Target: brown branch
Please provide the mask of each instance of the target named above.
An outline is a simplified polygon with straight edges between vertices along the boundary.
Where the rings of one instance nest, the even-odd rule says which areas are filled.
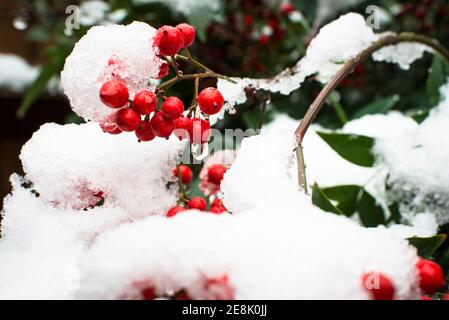
[[[310,106],[295,132],[296,142],[297,142],[296,151],[298,170],[298,180],[300,188],[307,192],[307,184],[304,160],[302,149],[302,141],[308,129],[325,103],[327,99],[336,87],[353,71],[355,67],[361,63],[375,52],[382,48],[404,42],[417,43],[423,44],[431,48],[437,53],[441,55],[449,63],[449,50],[436,40],[426,36],[409,33],[402,33],[397,35],[388,35],[376,41],[350,61],[346,62],[343,66],[325,86]]]

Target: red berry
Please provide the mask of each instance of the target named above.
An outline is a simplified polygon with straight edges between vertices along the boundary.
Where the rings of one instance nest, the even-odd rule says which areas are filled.
[[[183,290],[177,295],[175,300],[193,300],[189,295],[187,291],[185,290]]]
[[[117,125],[121,130],[129,132],[134,131],[137,129],[140,124],[141,121],[141,117],[137,112],[130,108],[124,108],[116,112],[115,119]]]
[[[201,91],[198,97],[198,103],[202,112],[206,114],[211,115],[218,113],[222,108],[224,103],[224,99],[220,91],[212,87],[208,87]]]
[[[371,273],[366,273],[362,275],[362,284],[364,289],[369,292],[373,300],[394,300],[395,288],[393,284],[389,278],[382,274],[377,272],[369,272]]]
[[[110,80],[103,84],[100,90],[100,98],[103,103],[109,107],[114,108],[120,108],[124,106],[128,102],[129,98],[129,93],[127,88],[122,81],[118,80]]]
[[[260,35],[258,40],[261,45],[265,45],[269,43],[269,39],[270,40],[268,35],[263,34],[261,35]]]
[[[430,260],[420,259],[417,264],[418,273],[420,278],[420,287],[423,292],[427,294],[432,294],[437,292],[443,289],[446,284],[444,272],[441,267],[441,266],[434,262]]]
[[[182,114],[184,110],[184,106],[182,101],[179,98],[172,96],[166,99],[163,103],[161,109],[163,115],[167,118],[172,120],[181,117]]]
[[[193,175],[192,171],[189,166],[183,165],[179,165],[179,166],[174,168],[173,171],[173,175],[178,179],[180,174],[181,178],[182,183],[187,184],[188,184],[192,181]],[[177,169],[179,169],[179,173],[178,171]]]
[[[211,204],[211,206],[223,206],[223,203],[221,199],[217,198],[216,199],[215,198]]]
[[[210,212],[216,214],[220,214],[225,212],[228,210],[223,206],[211,206]]]
[[[192,26],[186,23],[181,23],[183,24],[179,24],[175,27],[179,30],[178,31],[181,36],[182,40],[181,48],[185,48],[188,47],[194,42],[195,38],[195,28]]]
[[[211,136],[211,129],[209,121],[198,118],[193,118],[190,123],[188,128],[189,138],[192,143],[199,144],[207,143],[209,140]]]
[[[183,41],[182,37],[177,28],[170,26],[163,26],[158,29],[156,34],[154,38],[154,46],[159,49],[159,55],[174,56],[180,49]]]
[[[154,287],[148,287],[141,290],[142,299],[143,298],[145,300],[152,300],[156,299],[157,296],[156,296]]]
[[[283,4],[282,4],[281,8],[281,12],[283,15],[287,15],[296,10],[295,9],[295,8],[291,3],[287,2]]]
[[[213,184],[218,185],[220,185],[225,173],[226,173],[227,169],[227,167],[221,164],[214,164],[216,165],[211,165],[208,169],[208,181]]]
[[[152,130],[149,122],[147,121],[142,120],[139,125],[135,132],[136,136],[139,140],[140,141],[150,141],[154,139],[155,137],[155,135]]]
[[[174,126],[175,128],[173,132],[178,138],[180,140],[189,138],[189,132],[188,134],[189,127],[193,126],[192,125],[192,119],[187,117],[180,117],[174,120]]]
[[[422,295],[421,300],[425,301],[429,300],[433,300],[431,297],[427,296],[423,296]]]
[[[161,79],[167,76],[169,72],[169,64],[165,62],[163,62],[160,67],[158,77],[157,75],[157,79]]]
[[[424,20],[426,18],[427,14],[427,9],[425,7],[421,6],[420,6],[416,9],[415,14],[416,19],[420,20]]]
[[[157,99],[154,93],[150,91],[146,90],[141,91],[135,95],[133,103],[133,107],[135,111],[136,111],[142,115],[147,115],[154,111],[156,111],[155,110],[157,106]]]
[[[201,197],[193,197],[192,199],[188,201],[187,206],[191,209],[196,209],[201,211],[205,211],[207,206],[205,199]]]
[[[152,130],[155,135],[159,137],[168,138],[171,134],[174,129],[174,125],[173,121],[164,117],[162,113],[160,112],[156,112],[150,121],[150,125]]]
[[[119,134],[123,132],[117,125],[115,121],[115,112],[107,117],[102,121],[99,124],[103,132],[115,135]]]
[[[245,16],[244,14],[243,20],[244,24],[249,28],[252,28],[254,24],[254,19],[252,15],[246,14]]]
[[[176,215],[180,212],[188,210],[185,207],[181,206],[176,206],[174,207],[173,207],[167,211],[166,216],[168,217],[172,217]]]

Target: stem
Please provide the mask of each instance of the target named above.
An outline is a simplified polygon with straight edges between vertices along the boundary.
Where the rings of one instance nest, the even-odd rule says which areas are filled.
[[[348,121],[348,118],[345,111],[343,107],[335,95],[336,94],[331,94],[330,97],[330,102],[336,113],[341,125],[345,125]]]
[[[207,72],[211,73],[215,73],[212,70],[201,63],[193,58],[192,57],[190,54],[190,53],[186,48],[188,56],[187,57],[179,54],[176,54],[175,59],[179,59],[185,61],[186,61],[202,69]]]
[[[261,112],[259,120],[258,129],[259,133],[265,121],[266,110],[267,108],[268,102],[270,99],[270,95],[271,94],[267,93],[261,106]]]
[[[375,52],[384,47],[404,42],[418,43],[423,44],[431,48],[449,62],[449,50],[436,40],[426,36],[409,33],[403,33],[396,35],[389,35],[378,40],[360,53],[354,58],[345,63],[343,66],[325,86],[315,100],[310,106],[295,132],[297,147],[296,151],[298,170],[298,180],[300,188],[306,191],[304,185],[306,178],[305,166],[301,147],[303,139],[309,127],[314,120],[324,104],[333,91],[354,69],[358,65],[373,54]]]
[[[227,80],[232,82],[236,82],[235,81],[223,75],[215,73],[211,73],[207,72],[206,73],[202,73],[190,74],[180,75],[160,84],[158,87],[159,90],[166,90],[174,84],[178,82],[179,81],[198,78],[198,79],[205,78],[218,78]]]
[[[179,168],[179,164],[176,164],[176,168],[178,177],[178,182],[179,192],[180,196],[179,203],[184,203],[186,199],[186,195],[184,187],[182,180],[181,172],[180,172]]]
[[[297,160],[298,176],[299,187],[303,190],[305,194],[308,194],[308,189],[306,173],[305,169],[306,169],[304,158],[302,143],[301,141],[297,141],[296,143],[296,147],[295,151]]]

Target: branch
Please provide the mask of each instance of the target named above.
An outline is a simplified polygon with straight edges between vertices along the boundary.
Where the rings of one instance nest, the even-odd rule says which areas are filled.
[[[302,141],[308,129],[322,107],[335,88],[353,71],[355,67],[361,63],[375,52],[382,48],[404,42],[418,43],[423,44],[431,48],[437,53],[441,55],[449,63],[449,50],[436,40],[426,36],[409,33],[402,33],[397,35],[390,35],[382,38],[376,41],[350,61],[346,62],[343,66],[325,86],[310,106],[295,132],[297,146],[296,151],[298,170],[298,180],[300,188],[306,191],[307,187],[305,168],[302,151]]]

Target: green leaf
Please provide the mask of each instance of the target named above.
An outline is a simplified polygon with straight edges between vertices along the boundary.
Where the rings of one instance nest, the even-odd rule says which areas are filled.
[[[342,157],[347,160],[357,165],[367,167],[373,167],[375,160],[375,158],[371,151],[375,141],[373,138],[365,136],[352,134],[345,134],[331,133],[317,132],[318,135],[334,150]]]
[[[431,106],[434,106],[438,104],[440,100],[440,87],[447,82],[447,78],[449,77],[449,64],[445,63],[445,62],[439,55],[434,55],[433,62],[429,72],[429,75],[427,81],[427,93]]]
[[[335,207],[329,199],[323,192],[318,185],[318,184],[315,183],[312,187],[312,200],[313,204],[320,208],[324,211],[334,213],[339,215],[344,213],[340,211],[336,206]]]
[[[423,109],[423,108],[419,109],[416,109],[406,113],[409,117],[413,118],[413,120],[419,124],[423,122],[428,116],[430,114],[430,110],[427,108]]]
[[[353,185],[345,185],[341,186],[338,186],[326,188],[321,189],[324,194],[330,199],[335,201],[338,203],[336,207],[347,216],[352,216],[356,210],[357,206],[357,200],[359,195],[362,190],[361,186]]]
[[[400,97],[399,95],[392,95],[394,96],[387,97],[373,102],[365,106],[360,109],[353,115],[353,119],[359,118],[365,115],[372,114],[385,114],[395,106],[398,101],[399,103]]]
[[[319,1],[311,1],[297,0],[293,0],[291,1],[295,8],[299,10],[306,18],[309,21],[315,21],[317,9],[317,2]]]
[[[386,223],[383,209],[369,193],[364,189],[357,203],[357,210],[359,214],[359,217],[364,226],[369,227],[375,227],[379,225],[383,225]]]
[[[198,38],[202,41],[206,41],[206,29],[210,22],[214,20],[221,20],[224,15],[224,1],[217,1],[217,5],[213,7],[205,1],[203,5],[196,5],[194,10],[186,17],[188,22],[195,27]]]
[[[443,234],[439,234],[434,236],[425,238],[419,237],[415,237],[409,238],[407,239],[411,245],[412,245],[417,248],[418,254],[421,257],[426,259],[431,257],[439,247],[443,244],[447,237],[447,235]]]

